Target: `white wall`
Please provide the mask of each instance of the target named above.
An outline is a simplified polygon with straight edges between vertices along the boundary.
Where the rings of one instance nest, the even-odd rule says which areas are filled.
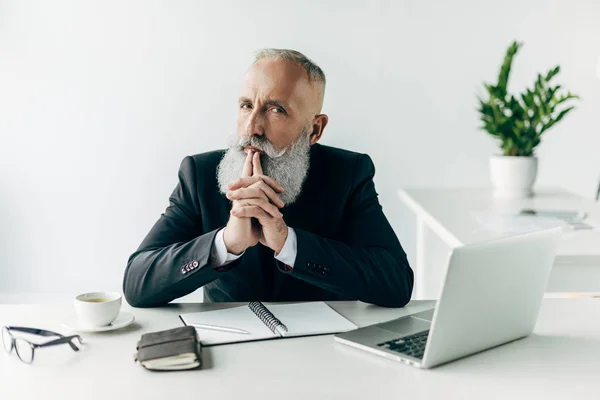
[[[512,87],[518,89],[531,82],[535,74],[560,62],[563,70],[559,81],[584,98],[577,110],[547,136],[540,149],[540,183],[559,185],[591,197],[599,175],[600,128],[597,116],[600,109],[600,81],[594,76],[600,48],[600,1],[458,1],[232,1],[62,0],[46,1],[0,0],[0,292],[77,292],[94,289],[120,289],[125,263],[167,204],[183,156],[223,147],[226,136],[234,131],[238,86],[254,50],[263,47],[290,47],[304,52],[322,66],[328,77],[325,110],[331,118],[322,143],[371,154],[378,169],[376,183],[386,213],[412,258],[414,221],[408,212],[400,207],[394,192],[400,187],[422,186],[488,185],[487,158],[497,147],[479,128],[475,93],[481,93],[481,81],[494,79],[506,47],[514,37],[526,43],[515,62]]]

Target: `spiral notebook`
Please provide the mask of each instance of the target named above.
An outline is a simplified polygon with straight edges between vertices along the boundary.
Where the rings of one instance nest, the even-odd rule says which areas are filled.
[[[211,345],[280,338],[326,334],[349,331],[358,327],[339,314],[323,302],[265,305],[260,302],[250,302],[247,306],[243,306],[219,310],[181,314],[180,317],[185,325],[204,324],[241,329],[250,333],[247,334],[226,332],[197,328],[199,339],[203,345]]]

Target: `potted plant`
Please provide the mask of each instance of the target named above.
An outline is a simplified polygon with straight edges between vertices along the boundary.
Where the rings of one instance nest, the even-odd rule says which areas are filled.
[[[570,100],[580,98],[574,94],[562,91],[560,85],[553,85],[549,82],[561,71],[559,66],[550,69],[546,75],[539,74],[531,89],[527,88],[524,92],[516,96],[508,93],[507,86],[513,59],[522,44],[515,41],[508,47],[499,75],[497,84],[484,84],[489,97],[485,99],[479,98],[479,110],[483,124],[481,128],[500,141],[501,155],[492,156],[490,160],[490,173],[496,196],[513,198],[528,197],[532,195],[532,187],[537,174],[537,161],[534,150],[540,143],[543,134],[564,118],[575,106],[566,106]]]

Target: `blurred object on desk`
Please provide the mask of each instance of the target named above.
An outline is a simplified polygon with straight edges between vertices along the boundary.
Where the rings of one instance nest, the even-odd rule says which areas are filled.
[[[539,210],[532,209],[526,208],[528,209],[522,209],[519,213],[519,215],[526,215],[543,217],[560,219],[568,222],[573,221],[581,221],[588,215],[585,212],[576,210]]]

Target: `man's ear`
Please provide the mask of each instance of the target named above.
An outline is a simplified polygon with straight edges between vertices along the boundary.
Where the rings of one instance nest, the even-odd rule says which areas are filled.
[[[310,135],[310,145],[317,143],[320,139],[326,126],[328,122],[328,116],[325,114],[319,114],[314,118],[312,125],[312,131]]]

